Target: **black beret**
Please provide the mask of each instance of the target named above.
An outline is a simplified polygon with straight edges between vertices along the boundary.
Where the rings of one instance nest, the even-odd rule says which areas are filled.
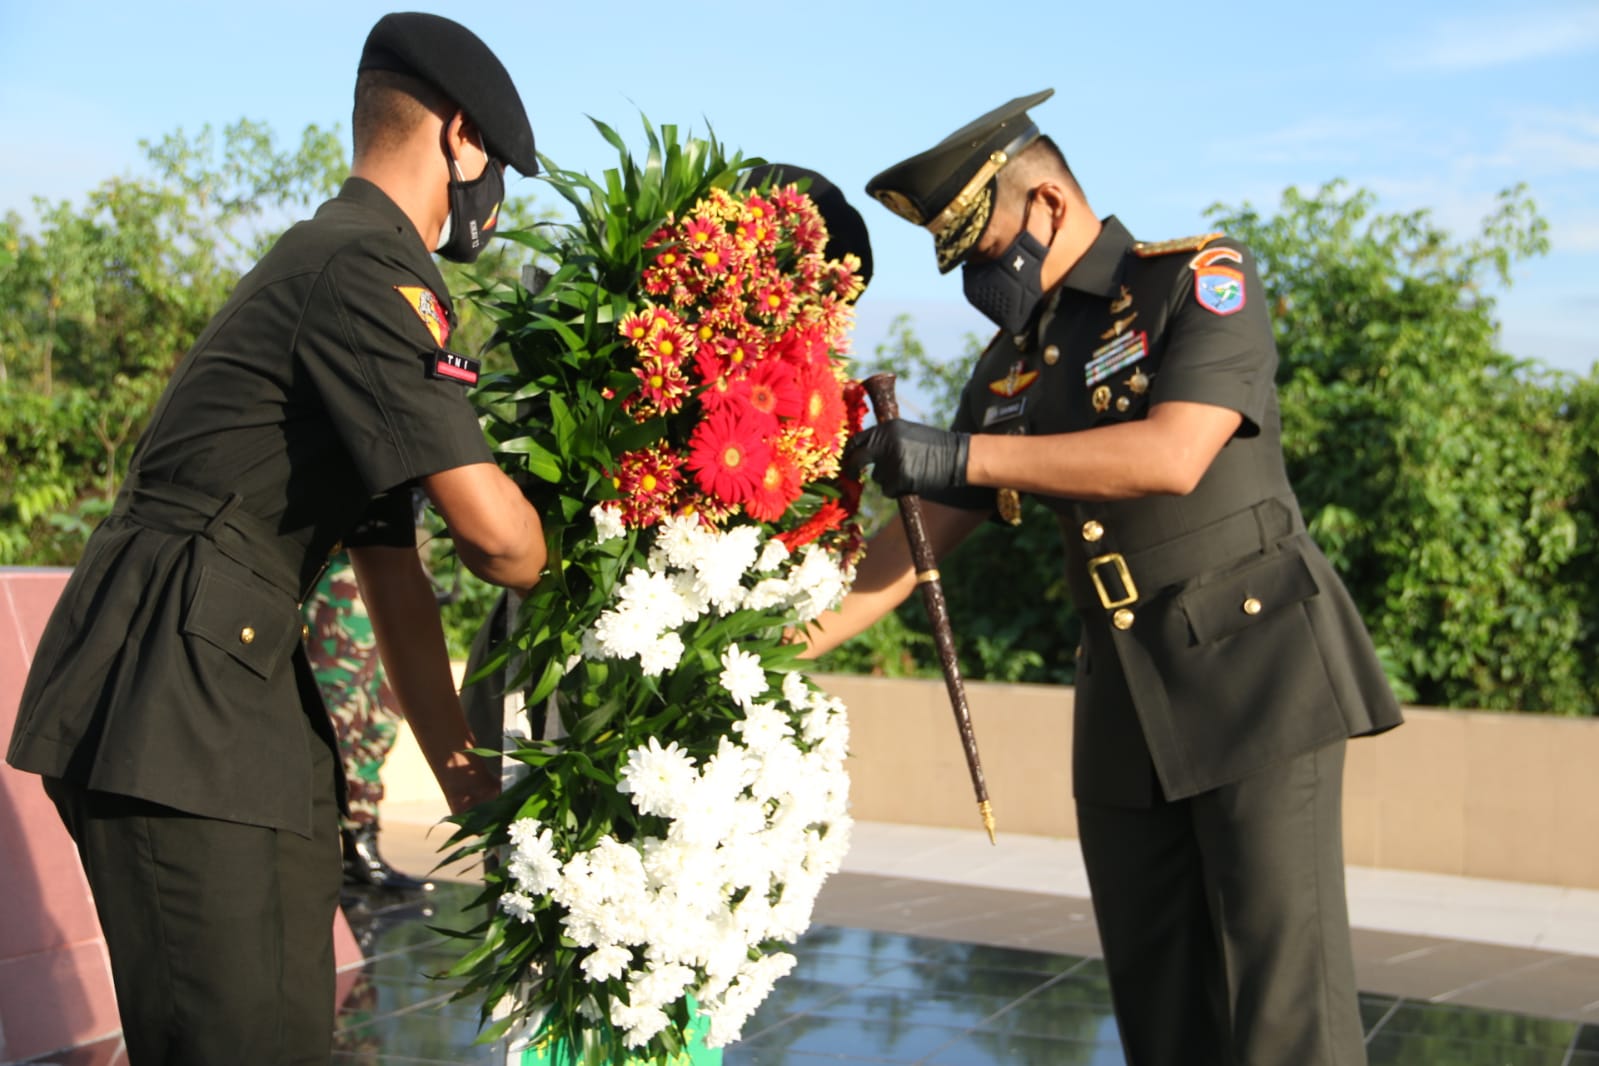
[[[947,273],[967,255],[986,227],[992,210],[997,175],[1001,168],[1040,136],[1040,130],[1025,112],[1053,95],[1053,89],[1049,89],[1012,100],[964,126],[932,148],[888,168],[869,180],[866,191],[900,216],[933,232],[940,271]]]
[[[846,254],[854,254],[860,261],[861,267],[857,275],[865,286],[872,276],[872,253],[868,230],[862,217],[834,184],[818,172],[791,164],[767,163],[752,168],[747,175],[748,187],[759,187],[769,182],[775,186],[793,184],[809,180],[806,193],[815,204],[827,228],[829,237],[823,254],[829,259],[840,259]]]
[[[444,17],[425,13],[408,12],[387,14],[377,22],[367,37],[357,70],[386,70],[410,75],[430,84],[461,108],[483,134],[487,151],[527,177],[538,172],[533,132],[519,94],[503,65],[483,41],[462,25]]]

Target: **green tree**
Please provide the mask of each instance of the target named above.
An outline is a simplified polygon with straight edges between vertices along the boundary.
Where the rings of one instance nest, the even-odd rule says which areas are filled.
[[[1591,713],[1596,709],[1584,612],[1594,610],[1594,571],[1575,576],[1572,564],[1592,555],[1593,533],[1573,507],[1593,486],[1591,445],[1583,445],[1571,412],[1570,379],[1499,349],[1492,287],[1509,285],[1514,262],[1547,250],[1546,225],[1523,187],[1506,190],[1476,236],[1455,240],[1425,212],[1377,213],[1373,194],[1331,183],[1309,196],[1288,189],[1278,214],[1267,218],[1248,206],[1210,210],[1220,226],[1255,250],[1274,313],[1287,461],[1311,529],[1341,571],[1399,682],[1419,702],[1447,706]]]
[[[89,528],[104,514],[142,429],[172,369],[245,272],[286,227],[336,191],[349,169],[345,147],[337,131],[309,125],[295,143],[280,147],[268,127],[245,119],[218,132],[208,126],[191,136],[179,130],[142,146],[146,165],[139,174],[107,179],[78,202],[36,199],[31,224],[13,211],[0,218],[0,320],[0,563],[58,564],[74,562]],[[476,290],[516,278],[527,252],[512,242],[497,242],[473,268],[443,264],[452,292]],[[463,300],[453,346],[471,353],[488,341],[496,324],[472,302]],[[502,214],[514,220],[534,217],[530,197],[510,198]]]

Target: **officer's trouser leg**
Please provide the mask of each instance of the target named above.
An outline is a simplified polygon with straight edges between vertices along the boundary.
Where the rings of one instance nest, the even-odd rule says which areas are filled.
[[[1241,1066],[1268,1066],[1291,1063],[1306,1066],[1363,1066],[1366,1062],[1354,971],[1345,889],[1341,827],[1342,782],[1346,743],[1341,741],[1192,800],[1226,963],[1233,1020],[1235,1061]]]
[[[332,925],[339,892],[340,870],[331,752],[307,733],[315,759],[314,837],[197,817],[134,798],[90,791],[56,780],[45,785],[78,845],[107,942],[131,1066],[275,1066],[329,1062],[334,1008]]]
[[[1079,825],[1118,1018],[1130,1066],[1357,1066],[1366,1062],[1356,995],[1344,888],[1341,837],[1341,785],[1345,744],[1341,742],[1192,799],[1141,810],[1079,804]]]
[[[1225,1054],[1229,1043],[1224,966],[1212,925],[1192,821],[1185,804],[1161,804],[1148,809],[1114,807],[1078,801],[1079,832],[1117,1020],[1128,1066],[1234,1066]]]

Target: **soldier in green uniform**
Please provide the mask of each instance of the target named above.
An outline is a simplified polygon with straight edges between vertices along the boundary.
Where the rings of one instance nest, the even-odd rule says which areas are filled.
[[[345,884],[397,892],[433,891],[433,882],[412,877],[392,867],[379,852],[379,805],[385,795],[381,771],[396,741],[401,713],[378,652],[376,639],[348,551],[334,554],[304,606],[308,660],[334,727],[347,787],[347,811],[341,817],[340,833]]]
[[[460,810],[497,793],[497,782],[466,750],[472,743],[453,684],[431,586],[414,547],[410,486],[421,486],[448,522],[463,561],[488,581],[523,590],[535,584],[546,560],[539,517],[493,462],[465,393],[477,363],[449,349],[452,303],[430,252],[470,261],[491,236],[503,197],[503,165],[535,172],[533,132],[511,79],[491,51],[462,25],[433,15],[399,14],[381,18],[367,38],[356,76],[352,175],[335,198],[286,233],[245,277],[178,366],[136,451],[112,513],[93,534],[42,636],[25,686],[7,761],[41,776],[78,847],[106,937],[129,1059],[133,1066],[327,1063],[333,1025],[332,921],[341,883],[336,809],[342,785],[331,728],[305,655],[300,607],[336,543],[348,547],[393,686],[452,809]]]
[[[1263,292],[1249,250],[1219,234],[1143,245],[1115,217],[1097,218],[1060,152],[1025,113],[1050,92],[1014,100],[874,178],[867,190],[897,214],[932,231],[941,272],[964,263],[964,294],[1001,328],[974,368],[951,431],[900,421],[877,425],[851,442],[846,467],[867,466],[889,495],[926,494],[928,534],[942,556],[989,516],[1015,519],[1019,492],[1033,493],[1059,517],[1070,594],[1083,623],[1075,706],[1073,772],[1080,836],[1128,1066],[1345,1066],[1365,1062],[1343,883],[1340,806],[1345,739],[1395,727],[1401,716],[1352,601],[1306,530],[1284,468],[1274,374],[1278,361]],[[860,631],[907,596],[917,583],[902,526],[895,522],[872,540],[851,595],[811,638],[815,654]]]

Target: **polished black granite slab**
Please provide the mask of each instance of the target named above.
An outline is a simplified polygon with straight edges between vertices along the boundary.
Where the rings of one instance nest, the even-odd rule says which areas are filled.
[[[817,926],[794,949],[800,963],[749,1022],[742,1042],[726,1050],[725,1066],[820,1066],[825,1063],[914,1063],[941,1066],[1124,1066],[1102,963],[1092,958],[834,926]],[[475,1044],[476,1008],[449,1001],[450,985],[429,978],[456,958],[460,949],[434,928],[469,925],[461,909],[476,889],[469,885],[445,884],[424,901],[370,897],[348,901],[347,913],[367,956],[339,1013],[335,1063],[372,1065],[504,1063],[504,1046]],[[1361,996],[1371,1066],[1599,1066],[1599,1026],[1387,996]]]

